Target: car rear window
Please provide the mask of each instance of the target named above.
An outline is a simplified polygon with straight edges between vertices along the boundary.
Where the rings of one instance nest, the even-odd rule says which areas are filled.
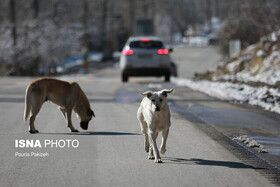
[[[143,48],[148,49],[161,48],[163,47],[163,43],[160,41],[152,41],[152,40],[148,42],[147,41],[143,42],[144,41],[134,41],[130,42],[129,46],[132,48]]]

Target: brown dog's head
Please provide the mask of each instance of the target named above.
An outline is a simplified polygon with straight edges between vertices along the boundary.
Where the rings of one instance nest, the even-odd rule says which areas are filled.
[[[80,121],[80,127],[85,130],[89,129],[88,128],[88,124],[89,122],[92,118],[92,116],[95,117],[95,116],[94,112],[90,109],[88,109],[86,113],[86,115],[78,115],[78,117]]]
[[[81,121],[80,124],[81,128],[85,130],[89,129],[88,128],[88,125],[89,121]]]

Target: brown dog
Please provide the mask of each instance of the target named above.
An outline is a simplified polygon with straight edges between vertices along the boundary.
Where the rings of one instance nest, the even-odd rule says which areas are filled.
[[[72,133],[73,132],[78,132],[78,130],[73,127],[71,119],[72,109],[76,112],[77,116],[80,121],[80,125],[82,129],[87,130],[88,128],[88,123],[92,118],[92,116],[96,117],[95,116],[93,111],[91,110],[89,102],[86,96],[80,87],[76,82],[71,82],[71,83],[64,81],[52,78],[41,78],[32,82],[26,89],[24,119],[25,123],[31,112],[30,123],[29,121],[30,128],[29,133],[38,133],[39,131],[35,129],[34,123],[36,116],[40,110],[42,105],[46,101],[50,101],[58,105]]]

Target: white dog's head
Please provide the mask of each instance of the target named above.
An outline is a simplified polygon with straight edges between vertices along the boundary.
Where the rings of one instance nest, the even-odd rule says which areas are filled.
[[[173,88],[169,90],[165,89],[157,92],[147,91],[143,93],[142,94],[142,95],[147,97],[151,102],[152,106],[152,110],[157,112],[161,110],[161,109],[165,107],[166,103],[167,94],[171,93],[173,90]]]

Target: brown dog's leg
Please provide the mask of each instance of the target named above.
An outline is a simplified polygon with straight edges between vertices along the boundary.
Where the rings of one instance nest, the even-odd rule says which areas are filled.
[[[36,116],[37,115],[32,114],[32,116],[30,118],[30,125],[29,123],[30,127],[30,128],[29,132],[32,134],[40,132],[39,131],[35,129],[34,123]]]
[[[66,109],[61,107],[59,107],[60,111],[61,111],[64,118],[66,122],[67,126],[68,127],[69,127],[66,113]],[[70,121],[71,119],[71,113],[70,115]]]
[[[68,110],[64,109],[66,110],[66,114],[67,124],[71,131],[72,132],[80,132],[78,130],[73,127],[71,119],[72,109],[66,109]]]
[[[151,143],[149,150],[148,159],[153,160],[154,160],[155,156],[154,158],[153,147]]]
[[[44,102],[39,102],[37,103],[32,105],[31,113],[32,113],[31,117],[30,118],[29,124],[30,128],[29,132],[33,134],[36,133],[40,132],[37,130],[36,129],[34,124],[36,117],[36,116],[39,112],[43,103]]]
[[[64,108],[60,107],[59,108],[61,112],[62,112],[63,116],[67,123],[67,121],[66,112]]]

